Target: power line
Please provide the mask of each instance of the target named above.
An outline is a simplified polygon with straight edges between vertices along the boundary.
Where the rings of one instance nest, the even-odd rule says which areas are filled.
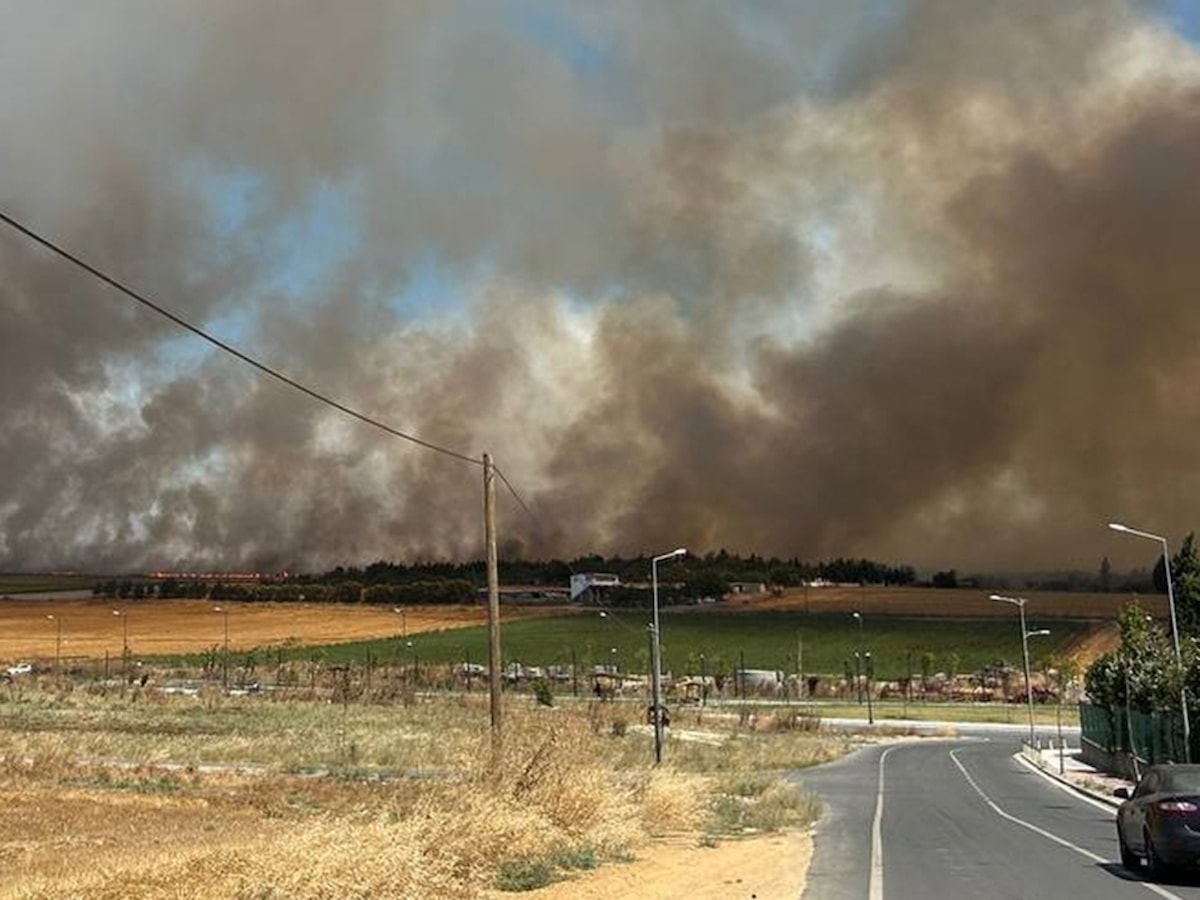
[[[493,466],[493,470],[510,492],[521,508],[526,514],[537,526],[541,527],[541,522],[528,506],[504,473],[497,466]]]
[[[298,391],[351,417],[394,436],[460,461],[482,466],[481,460],[438,445],[392,427],[372,417],[351,408],[321,393],[298,382],[230,345],[161,306],[18,221],[0,210],[0,220],[33,241],[77,266],[118,291],[250,366]],[[502,474],[502,479],[516,497],[516,491]],[[518,496],[518,500],[528,513],[528,509]]]

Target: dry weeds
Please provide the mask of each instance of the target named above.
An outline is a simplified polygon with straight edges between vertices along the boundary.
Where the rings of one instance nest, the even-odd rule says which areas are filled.
[[[505,865],[553,878],[567,870],[626,859],[656,836],[673,835],[699,842],[702,835],[724,833],[717,820],[739,765],[772,766],[803,755],[794,743],[779,758],[745,749],[779,739],[793,743],[806,735],[744,735],[724,741],[739,762],[688,758],[688,746],[671,742],[667,767],[652,768],[649,738],[633,728],[616,735],[607,716],[585,709],[532,709],[509,704],[502,741],[494,744],[483,709],[459,702],[421,703],[405,709],[216,698],[139,699],[78,693],[38,694],[0,701],[0,803],[9,824],[0,839],[0,896],[29,898],[394,897],[482,897],[494,888]],[[800,808],[775,779],[762,777],[745,800],[763,799],[756,822],[785,827],[814,812]],[[263,768],[225,767],[235,750]],[[736,720],[708,726],[738,733]],[[807,758],[825,758],[828,745]]]

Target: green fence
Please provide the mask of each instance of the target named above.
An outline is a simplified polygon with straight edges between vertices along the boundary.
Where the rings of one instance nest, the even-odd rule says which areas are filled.
[[[1181,762],[1185,760],[1182,718],[1173,712],[1153,713],[1149,714],[1122,708],[1111,709],[1086,703],[1079,703],[1082,738],[1110,753],[1131,753],[1144,763]],[[1192,733],[1192,759],[1198,759],[1196,735]]]

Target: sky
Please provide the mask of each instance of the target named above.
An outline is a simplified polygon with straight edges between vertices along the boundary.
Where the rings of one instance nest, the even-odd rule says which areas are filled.
[[[474,459],[489,452],[523,501],[500,489],[500,553],[528,558],[652,554],[675,548],[812,559],[854,555],[933,568],[992,571],[1149,565],[1156,547],[1105,528],[1114,519],[1177,541],[1200,524],[1200,260],[1193,237],[1200,232],[1200,0],[826,0],[542,2],[530,0],[364,0],[349,7],[310,0],[0,1],[0,209],[170,309],[292,378],[396,429]],[[266,378],[9,230],[0,228],[0,570],[201,568],[310,570],[372,562],[480,559],[484,551],[479,466],[384,434]]]

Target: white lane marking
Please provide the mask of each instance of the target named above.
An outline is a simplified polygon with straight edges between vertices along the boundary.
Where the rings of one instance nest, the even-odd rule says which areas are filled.
[[[968,783],[990,808],[998,815],[1004,819],[1019,825],[1059,845],[1070,849],[1090,860],[1099,863],[1108,863],[1108,860],[1057,835],[1011,814],[1002,809],[985,794],[956,756],[958,751],[950,751],[950,757]],[[1155,884],[1143,881],[1137,883],[1148,890],[1168,900],[1183,900],[1180,896],[1170,892]]]
[[[883,809],[884,783],[884,763],[886,758],[895,747],[889,747],[880,755],[878,770],[878,781],[877,798],[872,828],[872,841],[870,861],[869,890],[869,900],[883,900],[883,873],[882,830],[881,826]]]

